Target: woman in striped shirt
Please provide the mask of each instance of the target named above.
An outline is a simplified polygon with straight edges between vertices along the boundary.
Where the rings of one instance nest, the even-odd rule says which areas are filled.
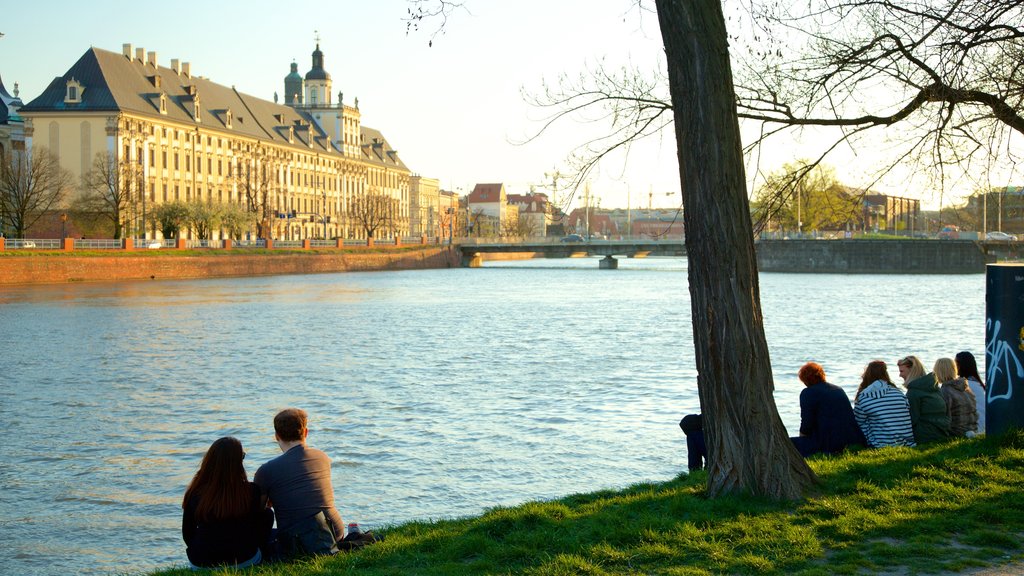
[[[905,396],[892,382],[888,374],[885,362],[876,359],[868,364],[862,376],[862,381],[856,393],[854,404],[854,416],[870,447],[896,446],[915,446],[913,431],[908,402]]]

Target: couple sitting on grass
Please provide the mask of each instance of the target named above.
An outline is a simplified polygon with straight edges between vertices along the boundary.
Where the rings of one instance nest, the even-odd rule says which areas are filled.
[[[184,495],[182,529],[188,559],[194,568],[220,566],[246,567],[266,561],[289,558],[306,554],[331,554],[360,536],[352,533],[344,539],[344,523],[334,504],[330,459],[324,452],[306,445],[308,416],[304,410],[289,408],[278,413],[274,419],[275,438],[283,454],[260,466],[250,483],[243,465],[245,454],[240,441],[232,437],[220,438],[212,444]],[[272,529],[276,514],[277,530]]]
[[[984,391],[973,355],[962,351],[954,359],[942,358],[936,361],[933,372],[925,374],[922,362],[916,356],[908,356],[896,362],[908,393],[902,393],[890,379],[885,362],[878,360],[870,362],[865,369],[852,408],[845,390],[827,381],[822,365],[809,361],[798,371],[798,377],[806,387],[800,394],[801,418],[800,435],[791,439],[798,451],[805,457],[820,453],[837,454],[849,446],[860,445],[877,448],[888,446],[912,446],[954,437],[969,437],[984,431]],[[703,434],[703,423],[700,415],[688,415],[679,423],[687,437],[690,470],[702,469],[706,463],[706,450]]]

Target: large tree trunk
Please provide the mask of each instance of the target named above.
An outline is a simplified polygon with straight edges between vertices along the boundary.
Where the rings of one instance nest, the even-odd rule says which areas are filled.
[[[817,479],[790,442],[771,395],[774,388],[760,305],[757,269],[725,25],[720,0],[655,0],[666,53],[675,124],[684,209],[698,386],[709,456],[708,487],[710,495],[744,490],[781,499],[798,499]]]

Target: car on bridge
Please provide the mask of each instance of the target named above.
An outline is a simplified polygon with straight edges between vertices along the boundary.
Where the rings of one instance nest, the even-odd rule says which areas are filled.
[[[1015,235],[1000,231],[991,231],[986,234],[986,240],[995,241],[1015,241],[1019,238]]]
[[[560,241],[564,243],[571,242],[585,242],[584,238],[579,234],[569,234],[569,235],[562,237]]]
[[[940,239],[959,239],[960,235],[960,231],[958,226],[953,225],[949,225],[942,228],[939,232],[937,236]]]

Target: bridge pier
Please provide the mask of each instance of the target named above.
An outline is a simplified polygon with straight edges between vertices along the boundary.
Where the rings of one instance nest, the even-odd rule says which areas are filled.
[[[462,254],[461,263],[462,267],[475,268],[482,267],[483,261],[483,257],[481,253],[477,252],[463,252]]]
[[[599,269],[606,270],[614,270],[618,268],[618,260],[610,255],[606,255],[599,263]]]

